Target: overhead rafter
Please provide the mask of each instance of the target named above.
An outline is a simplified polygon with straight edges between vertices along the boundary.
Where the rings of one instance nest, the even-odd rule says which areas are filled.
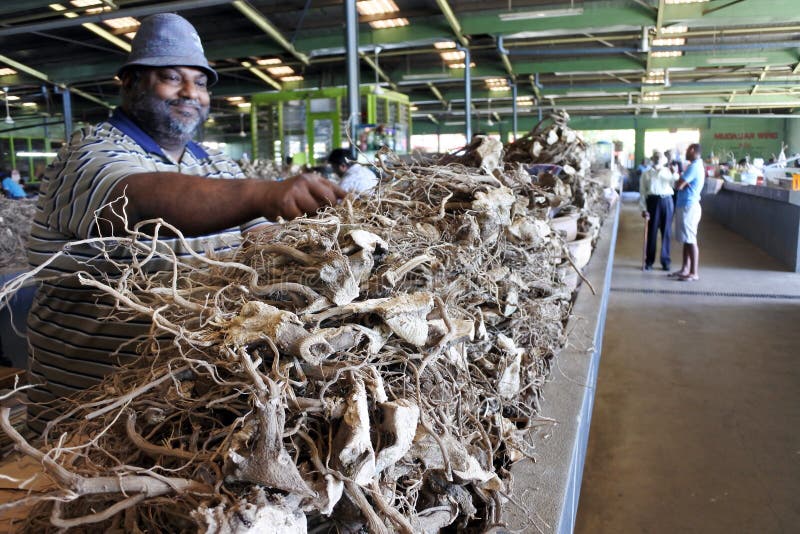
[[[469,42],[464,34],[460,23],[446,0],[436,0],[437,4],[447,20],[454,34],[462,46],[468,46]]]
[[[439,89],[434,86],[433,83],[429,82],[427,84],[431,91],[438,100],[442,103],[444,107],[447,107],[449,103],[448,102],[443,96]]]
[[[281,84],[276,81],[272,78],[263,72],[250,62],[248,61],[242,61],[241,65],[254,75],[268,84],[277,90],[281,90],[282,88]]]
[[[367,54],[363,51],[359,51],[359,55],[378,75],[382,79],[388,83],[393,90],[397,90],[397,85],[385,71]]]
[[[65,84],[51,81],[47,74],[41,72],[4,55],[0,55],[0,62],[4,63],[16,69],[42,81],[50,83],[62,89],[67,89],[73,93],[83,98],[105,107],[112,110],[114,106],[94,96],[76,88],[70,87]]]
[[[274,40],[287,51],[307,66],[310,64],[309,59],[306,55],[296,50],[293,44],[289,42],[275,26],[259,11],[243,0],[233,0],[232,5],[246,17]]]

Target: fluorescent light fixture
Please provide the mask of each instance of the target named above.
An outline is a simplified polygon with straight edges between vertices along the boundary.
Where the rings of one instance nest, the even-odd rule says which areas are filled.
[[[680,57],[684,55],[684,51],[656,51],[651,53],[651,58],[669,58]]]
[[[769,59],[765,57],[719,57],[715,58],[707,58],[706,63],[714,65],[743,65],[755,63],[766,63]]]
[[[107,11],[111,11],[111,8],[108,6],[104,6],[100,7],[95,7],[87,9],[86,8],[85,14],[90,15],[92,15],[102,13]]]
[[[574,8],[556,9],[544,10],[526,11],[502,13],[497,16],[504,22],[545,18],[573,16],[582,15],[584,11],[582,7],[578,8]]]
[[[438,72],[436,73],[407,74],[402,75],[402,79],[405,81],[430,81],[445,79],[452,79],[451,74],[442,72]],[[463,69],[463,63],[462,66]]]
[[[660,34],[663,35],[670,35],[687,33],[689,27],[685,25],[676,24],[671,26],[662,27]]]
[[[0,68],[0,76],[4,76],[16,74],[18,72],[17,71],[11,68],[6,67],[4,68]]]
[[[22,105],[25,107],[36,107],[37,105],[37,103],[33,102],[24,102]]]
[[[130,32],[124,33],[124,36],[131,40],[133,40],[137,32],[135,31]]]
[[[390,18],[392,19],[387,19],[370,21],[369,24],[372,28],[377,29],[383,29],[399,27],[405,26],[409,25],[409,20],[406,18]]]
[[[49,4],[49,6],[52,10],[57,11],[65,11],[67,8],[64,6],[63,5],[54,3],[55,4]]]
[[[71,0],[71,4],[76,7],[87,7],[97,5],[101,5],[103,1],[99,0]]]
[[[8,95],[4,98],[8,101],[16,101],[20,99],[20,97],[15,95]]]
[[[448,64],[448,67],[452,69],[462,69],[466,68],[466,64],[464,63],[450,63],[452,64]],[[473,62],[471,62],[470,65],[471,68],[473,68],[477,65]]]
[[[300,75],[293,75],[289,76],[285,76],[279,79],[283,82],[292,82],[301,81],[305,78],[304,77]]]
[[[237,107],[242,108],[248,108],[252,105],[248,102],[237,103]]]
[[[366,16],[379,15],[399,12],[399,9],[393,0],[362,0],[356,2],[357,11],[362,15]]]
[[[58,153],[54,152],[49,152],[27,151],[16,152],[16,157],[56,157]]]
[[[517,100],[517,105],[520,106],[531,106],[533,105],[533,101],[531,97],[518,97]]]
[[[132,17],[122,17],[118,18],[115,18],[104,20],[103,23],[112,28],[118,30],[134,28],[138,28],[140,26],[140,22],[136,18]]]
[[[681,37],[663,38],[654,38],[650,44],[655,47],[664,46],[678,46],[686,44],[686,39]]]
[[[276,76],[286,76],[294,74],[293,68],[287,65],[279,65],[281,66],[268,67],[267,70],[271,75]]]
[[[244,100],[245,99],[241,96],[230,96],[232,97],[228,97],[225,99],[232,103],[237,102]]]
[[[506,86],[490,86],[489,89],[490,91],[495,92],[510,91],[510,87]]]
[[[451,49],[456,48],[456,43],[452,41],[441,41],[434,43],[434,47],[438,49]]]
[[[652,102],[660,100],[661,94],[662,93],[656,92],[650,92],[643,95],[641,100],[644,102]]]
[[[411,105],[409,109],[411,110],[409,111],[418,111],[419,107],[415,105]]]
[[[459,61],[463,62],[465,55],[465,51],[447,51],[449,52],[444,52],[440,54],[441,58],[445,61]]]
[[[77,18],[79,15],[76,13],[72,12],[68,12],[63,15],[67,18]]]
[[[466,124],[465,121],[447,121],[443,123],[445,124],[443,125],[450,126],[464,125]]]
[[[260,59],[256,60],[256,63],[260,65],[278,65],[282,63],[282,60],[279,58],[262,58],[264,59]]]

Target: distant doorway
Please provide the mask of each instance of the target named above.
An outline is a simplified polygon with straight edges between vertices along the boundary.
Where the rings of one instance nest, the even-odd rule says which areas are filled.
[[[690,144],[699,143],[700,137],[700,129],[674,129],[672,130],[648,130],[645,132],[644,145],[645,149],[644,156],[649,158],[655,149],[662,153],[668,150],[672,150],[674,158],[678,157],[682,160],[684,159],[686,150]]]

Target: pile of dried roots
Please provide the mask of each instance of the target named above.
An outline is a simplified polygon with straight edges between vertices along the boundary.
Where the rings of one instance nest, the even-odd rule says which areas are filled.
[[[178,260],[134,229],[126,243],[140,259],[112,280],[82,272],[81,282],[118,298],[120,307],[151,317],[155,332],[143,359],[70,402],[36,449],[10,428],[2,411],[3,426],[23,452],[40,460],[59,488],[42,497],[24,527],[30,531],[76,528],[120,532],[330,532],[437,532],[441,530],[484,530],[498,524],[512,463],[533,453],[527,429],[546,420],[538,411],[539,396],[553,356],[562,345],[571,296],[556,268],[568,255],[561,238],[551,231],[544,208],[555,198],[552,190],[530,183],[530,175],[496,169],[493,174],[462,165],[420,166],[397,164],[384,167],[387,179],[373,197],[347,201],[318,215],[275,225],[269,235],[247,242],[230,257],[197,257],[190,264]],[[174,268],[158,275],[145,274],[148,261],[166,261]],[[527,178],[530,195],[515,194]]]
[[[27,242],[36,209],[36,201],[32,199],[10,199],[0,196],[0,269],[27,269]]]
[[[274,181],[286,176],[282,169],[278,164],[271,160],[256,159],[251,162],[249,159],[242,159],[239,163],[245,175],[250,178],[258,178],[266,180]]]

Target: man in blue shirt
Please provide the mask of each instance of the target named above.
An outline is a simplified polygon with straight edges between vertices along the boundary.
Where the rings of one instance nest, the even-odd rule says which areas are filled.
[[[705,172],[701,155],[701,146],[695,143],[689,146],[686,153],[686,159],[690,164],[676,184],[675,233],[676,237],[683,245],[683,262],[681,270],[669,274],[681,281],[694,281],[699,280],[699,248],[697,242],[697,231],[701,215],[700,199],[702,190],[704,186]]]
[[[27,196],[21,184],[21,177],[19,171],[15,169],[11,171],[10,176],[3,179],[2,184],[3,189],[7,196],[13,199],[21,199]]]

